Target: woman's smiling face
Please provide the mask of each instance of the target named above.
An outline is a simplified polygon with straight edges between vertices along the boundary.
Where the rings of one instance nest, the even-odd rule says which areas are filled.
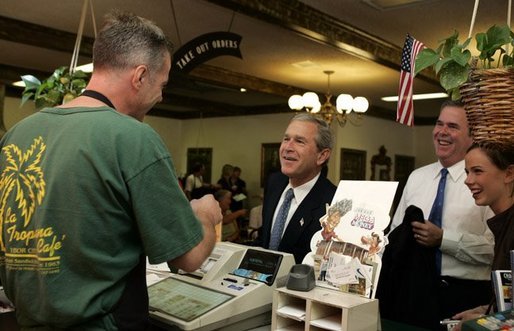
[[[511,185],[508,184],[509,182],[507,171],[499,169],[491,160],[484,150],[477,148],[473,148],[466,154],[465,159],[467,177],[465,183],[470,190],[477,205],[486,206],[490,206],[493,211],[497,214],[505,210],[505,206],[510,206],[509,201],[512,201],[511,192]]]

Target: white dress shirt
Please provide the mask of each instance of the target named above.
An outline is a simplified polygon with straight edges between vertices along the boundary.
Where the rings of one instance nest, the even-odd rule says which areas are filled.
[[[469,189],[464,183],[466,176],[464,168],[464,159],[448,169],[449,173],[447,177],[442,220],[443,236],[441,247],[442,257],[441,275],[465,279],[486,280],[490,279],[490,266],[492,262],[494,251],[494,236],[487,226],[486,220],[495,215],[490,208],[476,205]],[[440,177],[440,172],[443,166],[437,162],[414,170],[409,177],[391,225],[391,231],[402,223],[406,208],[410,205],[414,205],[422,209],[425,219],[429,216],[436,195]]]
[[[203,185],[203,177],[201,176],[195,176],[194,174],[190,174],[186,179],[185,187],[185,191],[192,192],[193,189],[197,188],[201,188]]]
[[[308,194],[315,184],[319,177],[321,173],[317,173],[319,174],[309,181],[293,189],[294,197],[291,201],[291,203],[287,218],[284,227],[283,234],[296,210],[303,200]],[[272,230],[278,213],[278,212],[284,200],[286,192],[293,187],[289,183],[285,188],[277,205],[274,212],[273,219]]]

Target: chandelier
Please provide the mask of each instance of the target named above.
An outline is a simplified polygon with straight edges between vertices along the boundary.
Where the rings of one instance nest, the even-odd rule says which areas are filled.
[[[314,92],[307,92],[302,95],[293,95],[288,99],[288,104],[291,109],[298,111],[304,110],[324,120],[330,125],[335,118],[342,128],[349,120],[353,125],[358,125],[362,124],[363,117],[362,114],[366,112],[369,106],[368,100],[364,97],[357,97],[353,98],[350,94],[340,94],[336,99],[336,105],[334,106],[331,102],[332,96],[330,90],[330,77],[335,71],[327,70],[322,72],[327,75],[327,80],[328,84],[327,93],[325,94],[326,100],[323,105],[320,103],[318,95]]]

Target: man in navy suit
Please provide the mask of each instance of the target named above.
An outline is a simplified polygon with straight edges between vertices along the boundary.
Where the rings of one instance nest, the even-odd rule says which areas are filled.
[[[260,240],[263,247],[293,254],[297,263],[301,263],[306,254],[310,252],[310,242],[313,234],[322,229],[319,220],[326,212],[326,204],[330,204],[337,188],[326,177],[326,166],[331,153],[333,142],[329,126],[326,122],[306,113],[302,113],[294,117],[290,122],[285,133],[279,150],[281,171],[271,175],[264,190],[263,213],[263,224],[261,228]],[[279,222],[276,221],[280,209],[285,199],[286,193],[291,187],[294,194],[292,198],[280,239],[278,236],[278,247],[269,247],[273,229]]]

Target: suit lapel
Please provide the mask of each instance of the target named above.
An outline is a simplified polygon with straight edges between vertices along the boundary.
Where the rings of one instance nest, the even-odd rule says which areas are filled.
[[[315,213],[312,211],[320,208],[321,202],[321,196],[319,191],[321,176],[311,190],[303,200],[296,210],[291,219],[285,231],[286,235],[282,238],[287,238],[288,242],[295,243],[301,235],[304,229],[308,227],[313,222],[318,222],[319,220],[315,220],[313,216]]]
[[[281,196],[284,189],[288,184],[288,177],[280,173],[272,177],[272,181],[268,184],[270,188],[272,187],[273,189],[268,189],[265,195],[270,195],[264,198],[266,203],[263,206],[263,243],[267,246],[269,242],[274,212],[278,205]]]

